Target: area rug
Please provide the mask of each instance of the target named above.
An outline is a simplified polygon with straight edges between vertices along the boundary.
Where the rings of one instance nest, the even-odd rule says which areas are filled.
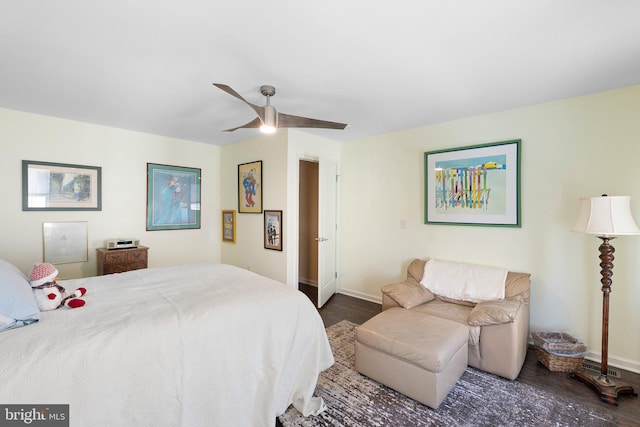
[[[316,417],[303,417],[293,406],[278,418],[283,427],[360,426],[540,426],[618,426],[615,415],[598,409],[588,407],[567,399],[516,381],[510,381],[473,368],[467,368],[462,377],[436,411],[356,372],[354,366],[355,324],[346,320],[327,328],[327,334],[334,354],[335,364],[320,375],[315,396],[322,396],[328,409]]]

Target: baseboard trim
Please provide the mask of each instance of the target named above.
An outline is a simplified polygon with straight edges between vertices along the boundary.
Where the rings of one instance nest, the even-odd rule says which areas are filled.
[[[305,278],[299,278],[298,281],[300,283],[311,286],[316,287],[318,287],[318,285],[317,281]]]
[[[635,373],[640,374],[640,363],[626,359],[618,358],[614,356],[608,355],[608,366],[613,367]],[[600,367],[601,358],[601,354],[590,352],[584,358],[596,363]]]
[[[378,304],[382,304],[382,298],[380,297],[376,297],[357,291],[342,288],[338,290],[338,293],[353,297],[371,302]]]

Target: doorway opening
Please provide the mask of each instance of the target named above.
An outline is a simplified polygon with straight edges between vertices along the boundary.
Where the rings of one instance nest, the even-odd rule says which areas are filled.
[[[299,160],[299,225],[298,288],[310,298],[314,305],[318,307],[318,243],[317,238],[318,234],[319,190],[319,163],[314,161]]]

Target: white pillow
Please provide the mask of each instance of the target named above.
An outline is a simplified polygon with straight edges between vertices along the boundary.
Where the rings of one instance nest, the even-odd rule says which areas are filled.
[[[431,259],[425,265],[423,279],[419,282],[434,294],[458,300],[475,302],[504,299],[505,291],[505,282],[508,270],[500,268]]]
[[[15,266],[3,260],[0,260],[0,331],[25,326],[40,319],[40,311],[36,300],[28,280]]]

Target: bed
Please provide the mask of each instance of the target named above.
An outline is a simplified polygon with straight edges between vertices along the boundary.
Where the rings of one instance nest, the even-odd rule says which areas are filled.
[[[278,282],[230,265],[212,263],[164,267],[89,278],[57,281],[67,289],[87,288],[86,305],[77,309],[62,308],[41,313],[38,322],[0,332],[0,404],[70,404],[70,426],[268,426],[292,404],[304,415],[317,414],[325,408],[322,399],[313,396],[319,373],[332,365],[334,361],[321,318],[306,296]]]

